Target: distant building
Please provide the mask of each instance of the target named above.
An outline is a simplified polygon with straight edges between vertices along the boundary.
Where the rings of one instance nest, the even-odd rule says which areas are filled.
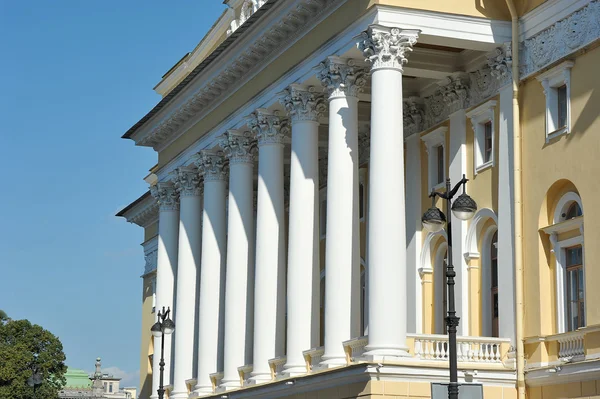
[[[124,388],[120,389],[120,378],[101,372],[101,359],[97,357],[95,365],[95,370],[94,374],[90,376],[83,370],[69,368],[65,376],[67,381],[65,387],[59,394],[59,398],[70,399],[77,399],[81,398],[94,399],[136,399],[137,393],[137,389],[133,387]]]

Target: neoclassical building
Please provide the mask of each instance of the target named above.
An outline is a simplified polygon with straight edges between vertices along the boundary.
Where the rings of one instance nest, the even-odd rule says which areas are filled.
[[[592,210],[600,195],[598,154],[600,150],[597,66],[600,62],[600,2],[596,0],[225,0],[228,7],[197,47],[171,68],[154,89],[163,99],[122,137],[157,151],[157,163],[145,178],[150,190],[117,214],[144,228],[143,308],[140,398],[157,398],[159,347],[149,332],[158,308],[171,307],[177,329],[166,338],[167,390],[170,398],[430,398],[433,384],[448,382],[448,340],[444,318],[448,308],[445,274],[449,234],[452,238],[452,262],[456,271],[459,382],[480,385],[486,398],[574,398],[600,395],[600,306],[600,291],[593,290],[600,277],[594,260],[600,258],[599,233],[600,214]],[[470,221],[453,220],[451,231],[432,233],[422,228],[421,215],[433,204],[428,193],[445,189],[446,178],[456,183],[465,175],[467,191],[479,208]],[[433,202],[451,217],[439,199]]]

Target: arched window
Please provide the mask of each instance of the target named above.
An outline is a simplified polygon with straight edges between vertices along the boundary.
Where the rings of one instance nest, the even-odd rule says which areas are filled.
[[[585,269],[583,227],[583,208],[581,199],[576,192],[567,192],[558,201],[554,211],[553,225],[540,229],[548,235],[556,263],[556,309],[557,331],[559,333],[576,330],[586,325],[585,314]]]
[[[498,324],[499,316],[498,287],[498,252],[497,248],[498,236],[497,230],[492,237],[491,244],[489,249],[490,253],[491,291],[491,301],[492,307],[491,311],[492,317],[492,327],[491,329],[493,337],[499,337],[499,322]]]

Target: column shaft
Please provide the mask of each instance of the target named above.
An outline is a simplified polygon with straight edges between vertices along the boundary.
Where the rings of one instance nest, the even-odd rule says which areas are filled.
[[[159,215],[159,229],[157,261],[156,296],[156,310],[167,308],[173,308],[175,278],[177,270],[179,223],[179,198],[172,183],[159,183],[151,188],[152,195],[158,200],[160,208]],[[161,338],[154,338],[154,357],[153,368],[152,398],[158,398],[157,391],[159,387],[159,363],[161,356]],[[170,371],[172,366],[171,358],[172,335],[165,335],[164,355],[165,363],[164,384],[169,386],[171,379]]]
[[[319,298],[320,294],[319,283],[319,222],[318,143],[318,121],[297,121],[292,124],[292,144],[290,186],[288,280],[288,295],[287,361],[285,367],[285,372],[292,375],[303,374],[306,370],[302,351],[318,346],[319,340]]]
[[[225,173],[223,173],[223,160],[221,156],[207,152],[202,153],[196,164],[204,174],[204,202],[202,244],[202,263],[200,283],[200,307],[198,325],[198,374],[194,394],[200,395],[213,393],[210,375],[223,370],[224,311],[225,268],[226,254],[226,190]]]
[[[174,318],[176,327],[173,337],[175,342],[174,349],[174,372],[172,398],[188,398],[187,380],[193,378],[194,354],[196,323],[196,292],[197,272],[200,268],[201,252],[201,223],[202,207],[201,182],[196,170],[189,170],[179,169],[175,172],[174,183],[181,195],[180,204],[179,244],[176,303]]]
[[[258,137],[259,156],[257,196],[255,287],[253,367],[252,382],[271,381],[271,374],[268,360],[283,355],[285,350],[285,227],[284,213],[283,138],[284,133],[282,129],[287,130],[286,121],[260,108],[254,113],[249,124]]]
[[[328,367],[344,365],[346,361],[342,342],[360,335],[360,277],[358,185],[358,93],[364,83],[363,70],[354,66],[353,61],[331,57],[324,63],[320,78],[329,90],[329,125],[327,205],[326,260],[325,345],[322,364]]]
[[[254,144],[238,133],[233,134],[230,132],[226,137],[227,142],[222,144],[226,149],[230,149],[230,167],[228,229],[225,312],[224,375],[221,386],[225,390],[240,387],[240,380],[237,368],[252,361],[253,326],[254,268],[254,254],[253,187],[253,158],[249,153]],[[240,139],[246,142],[240,146]]]
[[[369,339],[366,356],[379,360],[408,356],[406,344],[407,308],[406,229],[405,212],[403,106],[402,93],[402,65],[405,61],[404,52],[416,35],[402,35],[398,29],[373,25],[363,36],[363,40],[359,45],[372,63],[371,138],[370,146],[369,185],[368,263],[369,285]]]

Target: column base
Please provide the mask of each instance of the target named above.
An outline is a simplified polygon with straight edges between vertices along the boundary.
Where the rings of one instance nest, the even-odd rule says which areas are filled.
[[[225,392],[240,389],[241,387],[239,379],[235,379],[237,380],[223,380],[217,389],[217,392]]]
[[[169,398],[172,399],[188,399],[189,397],[189,396],[188,392],[174,392],[169,395]]]
[[[196,386],[192,392],[191,397],[195,397],[208,396],[214,394],[212,385],[210,386]]]
[[[271,373],[269,372],[260,372],[256,373],[252,373],[250,378],[248,380],[248,384],[250,385],[254,385],[272,381]]]
[[[303,365],[290,365],[286,364],[282,373],[282,376],[287,378],[288,377],[294,377],[307,374],[307,370],[306,365],[302,364]]]
[[[409,352],[407,347],[403,346],[389,346],[371,345],[367,345],[365,348],[366,352],[362,356],[365,360],[382,362],[386,360],[401,360],[411,356]]]
[[[342,355],[338,356],[323,356],[322,359],[321,363],[319,364],[322,368],[326,368],[326,369],[345,366],[347,365],[347,363],[345,355]]]

